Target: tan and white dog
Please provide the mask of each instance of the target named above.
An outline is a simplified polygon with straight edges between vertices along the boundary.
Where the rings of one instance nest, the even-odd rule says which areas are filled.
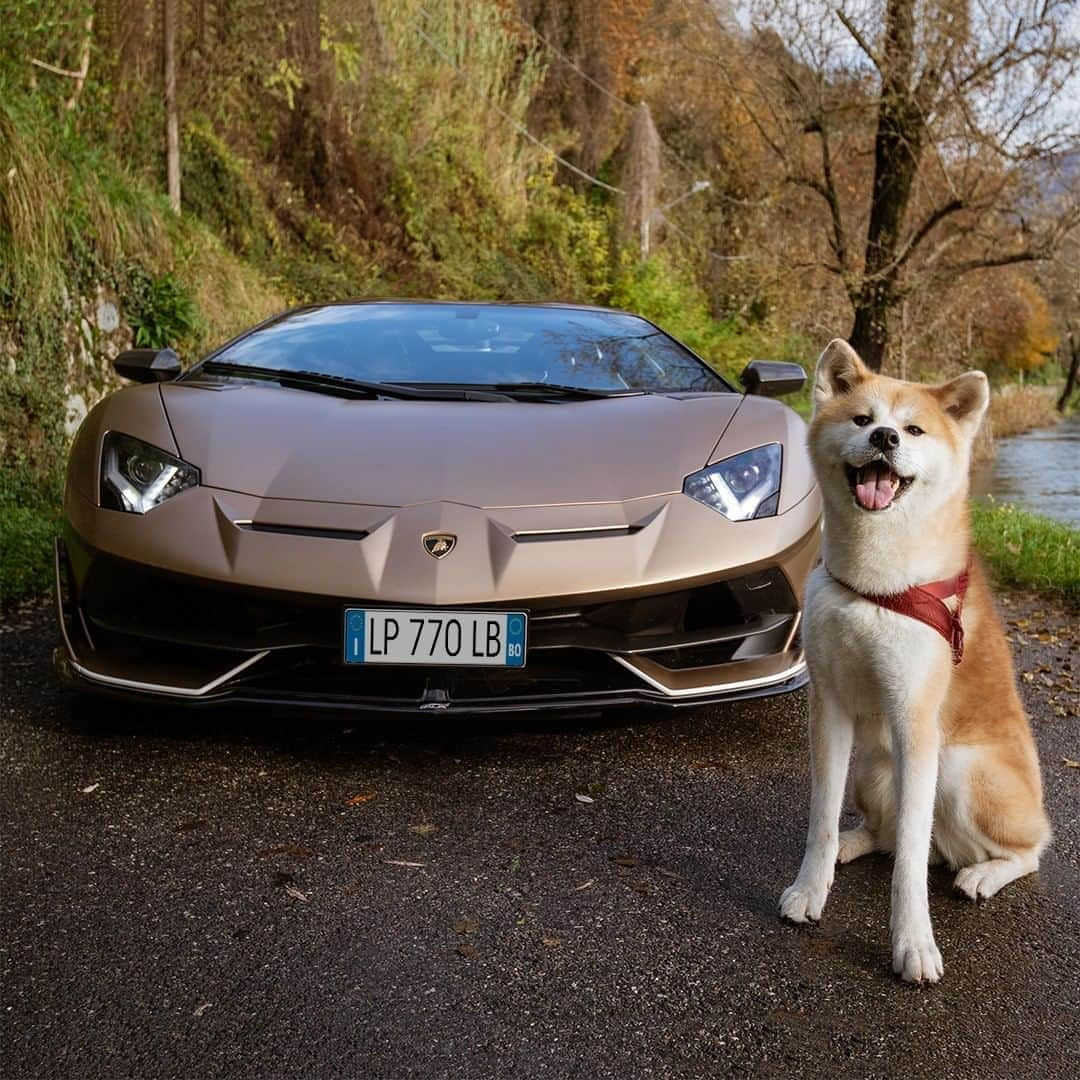
[[[970,552],[968,501],[970,448],[990,398],[986,377],[976,370],[931,387],[873,374],[843,340],[832,341],[817,364],[809,445],[825,503],[823,561],[806,584],[804,639],[811,677],[810,732],[812,791],[806,851],[796,879],[779,900],[781,916],[797,922],[820,919],[836,865],[876,850],[894,853],[891,905],[893,970],[909,981],[937,981],[944,971],[930,923],[926,869],[931,856],[958,870],[954,885],[973,900],[989,897],[1010,881],[1034,871],[1051,832],[1043,808],[1037,751],[1016,687],[1010,652],[982,569]],[[853,788],[862,823],[840,834],[839,820],[852,744],[857,748]],[[963,637],[947,641],[946,630],[904,609],[912,596],[924,614],[962,623]]]

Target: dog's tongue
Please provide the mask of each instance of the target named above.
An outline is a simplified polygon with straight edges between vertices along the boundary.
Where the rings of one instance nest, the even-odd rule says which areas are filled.
[[[860,469],[855,488],[855,494],[859,505],[868,510],[879,510],[885,508],[892,502],[895,492],[891,479],[890,470],[884,466],[876,463]]]

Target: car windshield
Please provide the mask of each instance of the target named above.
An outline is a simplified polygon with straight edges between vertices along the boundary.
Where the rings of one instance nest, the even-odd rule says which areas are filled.
[[[389,383],[484,386],[516,384],[543,384],[603,391],[726,391],[730,389],[721,378],[685,348],[642,318],[624,313],[572,308],[472,304],[375,302],[324,306],[291,313],[256,329],[222,348],[209,359],[217,363]]]

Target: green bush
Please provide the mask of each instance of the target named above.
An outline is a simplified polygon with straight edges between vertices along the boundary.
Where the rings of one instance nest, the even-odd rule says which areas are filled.
[[[199,320],[192,296],[184,285],[170,272],[153,279],[138,267],[131,272],[128,293],[128,318],[134,332],[135,346],[159,349],[175,345],[195,332]]]
[[[52,578],[51,550],[54,537],[59,533],[62,493],[62,482],[58,476],[41,475],[0,467],[0,605],[6,607],[25,599],[46,593],[51,586]]]
[[[243,161],[203,122],[185,126],[181,158],[183,204],[185,213],[192,213],[218,234],[231,250],[241,255],[264,258],[280,245],[277,230]]]

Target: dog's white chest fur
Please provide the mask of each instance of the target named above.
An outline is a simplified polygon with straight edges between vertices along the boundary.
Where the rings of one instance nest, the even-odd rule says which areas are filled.
[[[883,608],[860,596],[832,579],[824,567],[817,567],[808,581],[805,604],[804,644],[815,687],[843,687],[850,707],[863,721],[878,717],[921,694],[928,680],[942,678],[943,661],[948,658],[948,645],[936,630],[904,614]]]

